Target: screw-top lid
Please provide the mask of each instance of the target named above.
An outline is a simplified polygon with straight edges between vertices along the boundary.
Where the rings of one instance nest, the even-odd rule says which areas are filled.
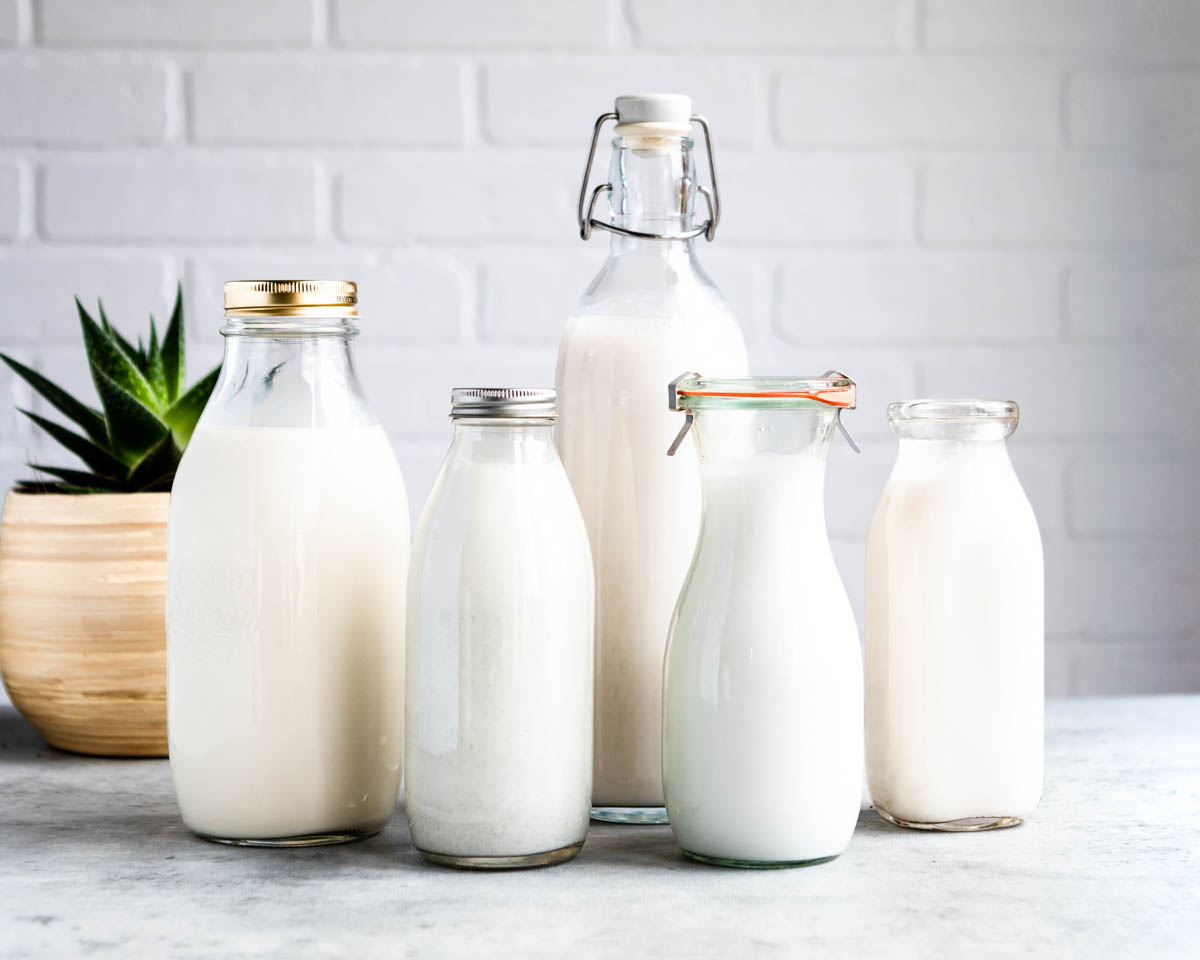
[[[664,136],[683,136],[690,131],[692,111],[691,99],[687,95],[667,93],[618,95],[614,104],[617,117],[616,134],[621,135],[632,133],[654,133]]]
[[[343,280],[262,280],[258,281],[229,281],[224,284],[224,304],[226,314],[236,316],[357,316],[357,287],[355,282]]]
[[[548,388],[453,388],[451,418],[551,419],[557,417],[556,402],[556,390]]]

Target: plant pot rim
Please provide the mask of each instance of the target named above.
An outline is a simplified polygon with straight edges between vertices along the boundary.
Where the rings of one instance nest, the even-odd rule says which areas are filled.
[[[7,497],[11,498],[66,501],[86,498],[90,500],[103,500],[137,498],[154,499],[171,496],[169,491],[109,492],[82,493],[40,492],[17,491],[14,487],[10,487],[7,492]]]
[[[170,493],[162,492],[74,494],[54,493],[25,493],[10,489],[4,501],[2,523],[6,526],[29,523],[46,525],[85,526],[124,524],[166,524]]]

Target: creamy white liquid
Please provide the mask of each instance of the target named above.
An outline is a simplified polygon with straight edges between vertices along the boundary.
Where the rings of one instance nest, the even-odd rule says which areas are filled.
[[[680,599],[667,656],[664,725],[664,772],[669,820],[682,849],[705,856],[740,861],[783,862],[837,856],[848,844],[860,809],[863,758],[862,665],[858,634],[851,608],[830,551],[823,510],[823,463],[815,457],[759,455],[750,463],[705,465],[706,515],[695,563]]]
[[[411,576],[408,639],[406,808],[414,844],[423,851],[456,857],[518,857],[558,850],[584,841],[590,808],[592,724],[592,567],[584,525],[546,429],[543,451],[512,462],[503,427],[489,426],[475,458],[451,456],[436,483],[416,530]]]
[[[559,449],[585,521],[592,546],[596,584],[596,701],[593,803],[599,806],[662,806],[662,662],[670,618],[695,545],[700,513],[698,465],[690,436],[673,458],[665,454],[683,419],[667,407],[667,384],[685,370],[721,376],[744,376],[748,365],[741,335],[724,307],[700,301],[681,306],[675,317],[576,316],[569,325],[558,359]]]
[[[906,440],[872,522],[867,554],[867,695],[868,781],[874,804],[896,818],[915,823],[937,823],[975,817],[1026,817],[1036,808],[1042,787],[1043,715],[1043,558],[1036,520],[1010,464],[1003,440],[972,442]]]
[[[193,435],[174,482],[168,529],[168,708],[170,760],[182,817],[193,831],[224,839],[267,839],[380,829],[392,815],[401,778],[403,737],[404,604],[408,548],[408,510],[401,474],[382,428],[376,426],[329,429],[207,427],[202,423]]]

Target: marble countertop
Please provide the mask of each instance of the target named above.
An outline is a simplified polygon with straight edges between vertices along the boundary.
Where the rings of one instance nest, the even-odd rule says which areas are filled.
[[[284,851],[228,848],[193,838],[178,820],[166,761],[97,760],[51,750],[9,707],[0,710],[0,955],[6,958],[75,956],[483,957],[784,956],[1008,956],[1155,957],[1200,956],[1200,696],[1056,701],[1047,705],[1046,793],[1037,817],[1019,828],[969,835],[939,835],[896,829],[865,810],[848,851],[832,863],[795,870],[751,872],[705,866],[681,860],[668,828],[594,824],[581,855],[569,864],[540,870],[485,875],[427,865],[411,847],[402,810],[380,836],[343,847]]]

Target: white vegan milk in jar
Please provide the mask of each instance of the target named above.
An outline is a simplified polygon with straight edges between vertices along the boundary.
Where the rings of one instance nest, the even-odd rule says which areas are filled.
[[[416,529],[409,586],[405,804],[414,844],[431,861],[462,867],[497,868],[540,866],[571,859],[582,846],[588,825],[592,768],[592,684],[593,578],[586,529],[553,443],[554,390],[467,387],[453,391],[454,439]]]
[[[857,626],[830,549],[824,517],[825,460],[839,411],[854,404],[854,384],[839,376],[834,378],[792,379],[688,380],[679,385],[680,404],[694,415],[704,501],[700,537],[671,625],[664,682],[664,778],[670,823],[685,856],[729,867],[800,866],[836,857],[848,844],[860,811],[863,748],[861,656]]]
[[[711,235],[692,221],[699,176],[693,154],[690,98],[681,95],[653,94],[617,98],[607,222],[611,243],[608,257],[569,321],[558,353],[559,450],[587,526],[595,566],[596,614],[595,734],[593,817],[628,822],[664,822],[661,739],[662,666],[668,625],[699,527],[700,485],[694,445],[689,437],[674,459],[663,455],[679,425],[661,401],[666,383],[683,369],[738,376],[747,372],[746,349],[730,308],[697,261],[697,237]]]
[[[896,463],[873,517],[867,553],[867,733],[869,790],[878,813],[899,825],[929,829],[974,830],[1018,824],[1036,809],[1043,785],[1043,554],[1036,519],[1009,459],[1005,441],[1018,423],[1018,406],[1010,401],[920,400],[890,405],[889,420],[900,441]]]
[[[184,453],[172,491],[168,532],[168,722],[170,761],[182,818],[190,829],[210,839],[251,845],[305,845],[355,839],[383,829],[394,810],[402,772],[404,597],[408,550],[408,513],[403,481],[385,434],[359,392],[350,355],[356,299],[354,284],[338,281],[263,281],[226,284],[226,351],[220,379]]]

